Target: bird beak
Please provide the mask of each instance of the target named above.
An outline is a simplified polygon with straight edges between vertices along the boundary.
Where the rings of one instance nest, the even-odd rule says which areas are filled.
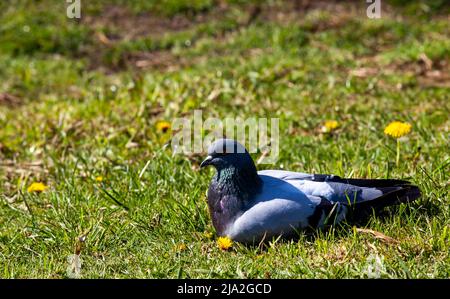
[[[206,166],[210,165],[211,162],[213,158],[211,157],[213,156],[207,156],[205,160],[200,164],[200,168],[202,168]]]

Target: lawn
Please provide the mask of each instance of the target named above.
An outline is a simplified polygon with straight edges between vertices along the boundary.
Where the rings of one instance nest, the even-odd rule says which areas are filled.
[[[0,3],[0,278],[371,278],[450,278],[450,143],[450,8],[446,1],[382,1],[381,19],[368,19],[365,1],[292,1],[196,0],[133,1],[117,0],[82,1],[82,19],[69,19],[66,15],[66,1],[8,0]],[[327,173],[348,177],[406,179],[421,187],[422,198],[410,204],[392,207],[362,223],[348,223],[310,234],[300,234],[298,240],[274,240],[260,246],[246,246],[235,243],[230,251],[219,250],[208,212],[205,194],[214,169],[198,169],[204,155],[173,154],[171,148],[163,145],[170,139],[172,129],[162,130],[160,124],[182,116],[191,117],[195,109],[202,109],[204,117],[280,118],[280,157],[274,165],[258,165],[259,169],[285,169],[302,172]],[[395,119],[412,124],[411,133],[401,139],[400,162],[396,165],[396,141],[382,132]],[[326,120],[335,120],[340,125],[331,133],[324,133],[321,128]],[[29,192],[28,186],[41,181],[48,188],[43,192]],[[74,258],[81,259],[81,268],[73,270]]]

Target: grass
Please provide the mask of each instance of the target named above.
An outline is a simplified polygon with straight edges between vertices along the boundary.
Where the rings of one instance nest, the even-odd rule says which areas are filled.
[[[83,278],[177,278],[347,278],[370,277],[368,266],[372,257],[380,257],[382,278],[446,278],[450,277],[449,120],[449,30],[446,3],[413,1],[408,7],[386,4],[382,19],[372,20],[365,17],[365,7],[352,3],[297,11],[291,8],[292,2],[268,1],[261,5],[261,12],[252,20],[254,3],[243,1],[220,1],[225,8],[218,8],[217,1],[166,0],[163,6],[150,1],[99,1],[94,4],[83,3],[83,13],[95,19],[106,13],[113,2],[133,20],[146,13],[165,22],[176,17],[186,21],[183,26],[129,36],[106,20],[97,27],[88,22],[66,19],[64,2],[20,0],[1,4],[0,31],[0,278],[68,278],[69,256],[79,249],[82,261],[81,274]],[[389,208],[381,215],[372,217],[362,227],[383,233],[399,242],[392,243],[361,231],[349,223],[310,235],[301,235],[298,241],[273,241],[263,247],[246,247],[236,243],[229,253],[218,249],[209,217],[205,195],[213,170],[198,171],[201,157],[176,155],[163,146],[170,135],[157,130],[156,123],[191,114],[193,109],[202,109],[204,117],[280,117],[280,158],[276,165],[264,165],[259,168],[274,168],[355,177],[408,179],[421,188],[423,197],[412,204]],[[396,142],[383,134],[384,126],[396,119],[411,122],[413,132],[401,141],[401,165],[395,166]],[[329,118],[342,124],[334,134],[321,134],[319,128]],[[41,194],[27,193],[27,186],[40,180],[50,187]],[[101,43],[100,32],[106,36],[106,44]],[[77,239],[87,237],[82,244]]]

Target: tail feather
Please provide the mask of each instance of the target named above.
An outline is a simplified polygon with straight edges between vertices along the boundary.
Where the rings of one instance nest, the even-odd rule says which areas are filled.
[[[342,193],[348,193],[353,194],[361,192],[359,197],[355,195],[355,201],[353,196],[349,196],[346,202],[338,200],[340,204],[348,207],[349,216],[352,218],[358,218],[361,216],[366,216],[372,212],[372,210],[378,211],[388,206],[411,202],[419,198],[421,195],[420,189],[416,186],[405,180],[387,179],[360,179],[342,178],[338,176],[322,174],[314,174],[311,180],[321,182],[326,182],[336,190],[341,189]],[[356,187],[353,190],[350,186]]]
[[[387,179],[342,179],[343,182],[356,186],[363,187],[371,187],[376,188],[391,187],[408,185],[412,184],[410,182],[405,180]]]
[[[403,203],[408,203],[420,198],[421,194],[420,190],[417,186],[409,184],[404,185],[387,187],[377,187],[377,189],[383,192],[383,195],[372,199],[360,201],[354,203],[350,205],[352,211],[354,215],[363,215],[369,213],[373,210],[376,212],[388,206],[397,205]]]

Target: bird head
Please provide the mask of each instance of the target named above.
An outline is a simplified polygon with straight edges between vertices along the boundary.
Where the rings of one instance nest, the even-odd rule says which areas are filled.
[[[215,167],[218,171],[223,169],[230,168],[235,168],[239,170],[254,170],[256,173],[256,168],[250,155],[243,145],[236,141],[231,139],[218,139],[209,146],[208,151],[208,155],[205,160],[201,163],[200,167],[202,168],[211,165]]]

